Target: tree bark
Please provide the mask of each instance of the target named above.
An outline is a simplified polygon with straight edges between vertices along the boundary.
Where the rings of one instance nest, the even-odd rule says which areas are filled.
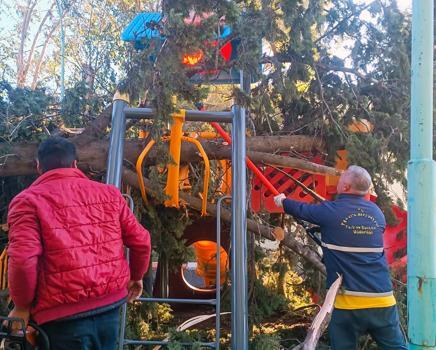
[[[288,136],[263,136],[247,137],[248,149],[254,150],[258,152],[265,152],[269,153],[294,151],[297,152],[310,152],[311,150],[315,150],[321,153],[325,152],[325,145],[323,140],[319,138],[302,135],[292,135]]]
[[[316,253],[312,251],[309,247],[298,241],[288,233],[282,243],[286,247],[290,249],[305,259],[321,272],[325,274],[325,268]],[[271,228],[265,225],[259,224],[255,221],[247,218],[247,229],[254,234],[258,234],[267,239],[274,241],[275,239]],[[187,203],[189,207],[198,211],[201,211],[202,203],[201,199],[191,196],[184,192],[180,192],[179,195],[181,200]],[[123,181],[128,184],[138,189],[139,188],[137,174],[130,170],[124,168],[123,175]],[[232,215],[231,211],[224,208],[221,209],[221,219],[231,223]],[[157,196],[149,179],[144,178],[144,182],[147,193],[153,196]],[[207,209],[207,214],[216,217],[216,205],[208,202]]]
[[[311,162],[303,159],[284,156],[268,154],[268,153],[253,151],[247,151],[247,155],[254,163],[259,164],[267,164],[282,167],[288,167],[297,169],[312,173],[318,174],[322,174],[334,176],[339,176],[341,173],[341,171],[331,167]]]
[[[273,155],[272,153],[291,151],[296,152],[309,152],[313,150],[322,153],[325,147],[324,142],[320,139],[302,135],[291,135],[289,136],[260,136],[247,138],[247,148],[249,152],[259,152],[251,154],[261,165],[275,159],[277,164],[285,166],[305,166],[314,169],[310,162],[302,163],[297,158],[293,163],[293,158]],[[108,105],[102,113],[93,122],[88,125],[80,135],[70,139],[78,149],[79,165],[83,170],[101,169],[105,168],[107,156],[108,140],[104,138],[111,121],[112,105]],[[18,143],[12,144],[0,143],[0,176],[14,176],[35,174],[35,160],[38,145],[34,143]],[[201,140],[204,149],[210,159],[229,159],[231,155],[231,147],[221,139],[207,141]],[[145,145],[144,140],[126,140],[124,158],[134,164]],[[185,163],[202,161],[195,146],[189,143],[183,143],[181,153],[181,162]],[[150,151],[143,165],[154,165],[162,159],[162,155],[155,148]],[[330,167],[327,172],[333,172]]]

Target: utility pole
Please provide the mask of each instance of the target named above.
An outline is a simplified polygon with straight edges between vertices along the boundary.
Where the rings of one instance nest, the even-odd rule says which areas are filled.
[[[409,350],[436,349],[436,164],[433,158],[433,66],[434,34],[433,30],[434,0],[413,0],[412,15],[412,75],[411,98],[411,157],[408,167],[408,284],[408,312],[409,322],[408,333],[410,341]]]
[[[63,7],[61,3],[61,0],[56,0],[57,8],[59,14],[60,26],[60,33],[61,55],[61,66],[60,70],[61,86],[61,102],[62,102],[65,96],[65,37],[63,19]]]

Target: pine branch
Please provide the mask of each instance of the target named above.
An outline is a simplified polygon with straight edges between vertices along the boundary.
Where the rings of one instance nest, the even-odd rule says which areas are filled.
[[[376,0],[359,9],[358,11],[353,12],[344,18],[329,30],[314,41],[314,44],[318,44],[321,40],[330,35],[338,28],[344,23],[346,22],[353,17],[360,15],[361,13],[362,12],[374,4],[374,3],[379,0]]]

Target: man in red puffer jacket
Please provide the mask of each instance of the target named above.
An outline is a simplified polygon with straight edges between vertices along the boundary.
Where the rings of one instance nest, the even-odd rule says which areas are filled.
[[[142,278],[148,267],[150,256],[150,234],[137,221],[117,188],[89,180],[77,167],[76,149],[72,143],[62,138],[49,138],[41,144],[38,150],[38,170],[41,175],[30,187],[16,196],[10,204],[8,216],[9,229],[9,277],[10,293],[15,306],[9,316],[23,318],[26,323],[31,316],[48,334],[52,349],[83,349],[108,350],[115,349],[119,324],[119,308],[127,300],[131,302],[142,294]],[[130,248],[130,267],[125,259],[124,245]]]

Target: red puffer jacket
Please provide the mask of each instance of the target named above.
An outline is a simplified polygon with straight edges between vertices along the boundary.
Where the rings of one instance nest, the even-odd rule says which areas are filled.
[[[10,205],[8,219],[9,227],[9,282],[12,299],[17,306],[31,309],[31,316],[39,324],[99,308],[119,301],[127,295],[127,284],[129,279],[140,280],[148,267],[150,255],[150,235],[137,221],[118,190],[114,187],[89,180],[80,170],[73,168],[64,168],[49,171],[40,176],[31,186],[14,198]],[[130,248],[130,270],[124,255],[123,244]]]

